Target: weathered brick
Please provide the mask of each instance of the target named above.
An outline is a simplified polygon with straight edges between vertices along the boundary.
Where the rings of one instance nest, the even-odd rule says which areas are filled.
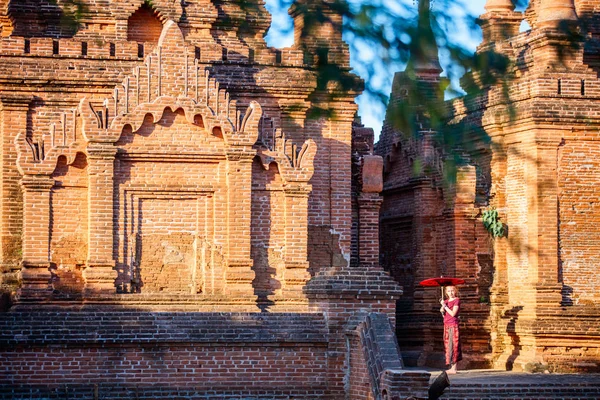
[[[489,1],[481,20],[484,40],[477,51],[494,50],[512,61],[507,82],[485,86],[480,93],[446,102],[451,124],[463,124],[467,131],[464,147],[470,165],[458,173],[455,185],[444,185],[443,153],[435,144],[427,118],[420,120],[421,130],[416,137],[407,137],[393,128],[390,114],[375,152],[384,158],[384,198],[381,210],[381,264],[405,290],[398,304],[398,336],[408,364],[442,365],[441,319],[437,310],[439,291],[419,287],[420,280],[439,275],[464,277],[467,282],[461,288],[464,367],[491,366],[502,368],[578,371],[600,369],[600,341],[593,321],[600,317],[596,287],[598,283],[597,203],[600,199],[597,149],[598,109],[598,45],[592,37],[598,33],[597,12],[588,1],[561,2],[550,0],[531,3],[524,16],[507,3]],[[425,89],[422,96],[430,96],[441,79],[438,70],[415,67],[416,82],[405,72],[396,73],[390,108],[405,100],[412,82]],[[555,35],[558,21],[552,15],[580,19],[588,33],[584,41],[573,46],[565,36]],[[490,207],[496,208],[507,229],[508,237],[492,239],[482,226],[481,214]],[[477,140],[476,129],[483,129],[492,144]],[[519,26],[525,18],[534,29],[519,34]],[[426,166],[415,173],[415,165]],[[555,6],[556,14],[546,12]],[[573,353],[566,351],[568,341]]]
[[[372,154],[372,131],[366,129],[353,142],[354,93],[319,92],[314,71],[319,46],[329,45],[328,61],[350,70],[348,48],[330,22],[324,22],[312,35],[302,35],[303,14],[292,11],[296,26],[296,44],[286,49],[269,48],[263,39],[271,20],[261,1],[249,1],[245,9],[237,1],[123,1],[86,0],[78,31],[60,21],[63,3],[29,0],[0,4],[0,128],[1,140],[0,249],[2,304],[0,343],[0,397],[119,398],[344,398],[349,353],[345,330],[366,311],[383,312],[393,321],[394,302],[402,291],[377,265],[378,169],[367,176],[368,190],[352,182],[352,175],[363,175],[361,159]],[[307,116],[314,107],[330,108],[333,116],[314,119]],[[342,20],[330,10],[332,21]]]

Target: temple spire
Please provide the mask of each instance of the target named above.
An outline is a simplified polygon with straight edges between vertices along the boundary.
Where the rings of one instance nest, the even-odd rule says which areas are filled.
[[[545,27],[557,29],[564,24],[572,24],[577,22],[578,20],[573,0],[541,0],[539,4],[538,11],[537,25],[540,27]]]
[[[501,13],[504,12],[511,12],[515,10],[515,6],[511,0],[487,0],[484,7],[487,12]]]
[[[439,62],[438,49],[431,23],[431,17],[430,0],[419,0],[417,33],[411,43],[411,53],[407,68],[419,72],[434,72],[438,74],[443,72]]]
[[[478,49],[482,52],[486,50],[493,49],[497,52],[503,52],[506,48],[507,54],[512,52],[512,46],[506,43],[506,39],[516,36],[519,31],[519,27],[523,19],[522,13],[514,11],[516,7],[511,0],[487,0],[484,7],[486,12],[480,16],[478,23],[482,27],[483,40]]]

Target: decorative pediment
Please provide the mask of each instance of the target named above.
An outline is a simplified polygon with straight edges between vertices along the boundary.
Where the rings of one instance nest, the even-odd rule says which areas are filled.
[[[275,161],[278,165],[280,173],[286,182],[308,182],[314,173],[314,160],[317,149],[316,143],[311,139],[306,140],[300,149],[290,141],[277,129],[275,137],[276,138],[274,150],[266,149],[261,149],[258,154],[265,169],[268,170],[271,163]]]
[[[77,109],[64,113],[61,120],[51,126],[50,132],[33,138],[20,135],[16,138],[19,170],[24,174],[51,174],[60,155],[66,156],[68,160],[74,160],[76,152],[84,152],[89,143],[115,143],[120,137],[125,127],[130,126],[133,132],[139,130],[147,115],[151,115],[153,123],[158,123],[167,108],[174,112],[181,109],[189,123],[201,126],[208,132],[222,136],[227,146],[252,146],[258,138],[262,107],[256,102],[251,102],[243,113],[238,110],[237,104],[210,74],[206,68],[200,66],[194,56],[194,48],[186,45],[182,32],[175,22],[169,20],[164,27],[159,41],[153,53],[146,57],[144,64],[134,68],[130,75],[126,76],[121,85],[115,88],[112,96],[99,103],[83,97]]]
[[[187,118],[190,123],[198,123],[200,117],[205,128],[210,132],[218,127],[228,145],[253,145],[258,136],[258,125],[262,112],[258,103],[252,102],[244,114],[240,113],[235,100],[231,100],[228,94],[210,74],[207,69],[199,65],[194,53],[194,48],[187,45],[180,29],[174,21],[168,21],[163,28],[158,44],[152,53],[146,57],[143,65],[134,68],[130,75],[124,79],[121,86],[116,88],[112,97],[106,100],[101,110],[84,99],[79,107],[84,119],[84,135],[88,141],[99,142],[115,142],[119,137],[124,126],[130,125],[134,132],[140,127],[146,115],[151,114],[155,123],[159,121],[165,109],[169,107],[172,111],[183,109]]]
[[[15,145],[17,149],[17,167],[20,173],[24,175],[49,175],[54,171],[59,157],[62,156],[66,157],[68,166],[74,162],[77,153],[85,153],[86,142],[77,128],[77,111],[76,109],[61,114],[60,122],[50,125],[49,132],[43,134],[35,138],[28,137],[25,133],[18,134],[15,139]]]
[[[105,117],[114,105],[110,98],[102,107],[94,107],[87,99],[83,99],[79,106],[79,112],[82,117],[83,136],[87,142],[99,142],[114,143],[119,139],[125,126],[130,126],[132,131],[135,132],[140,129],[147,115],[152,115],[152,123],[159,123],[166,109],[173,111],[181,109],[190,124],[202,125],[208,132],[215,133],[215,129],[220,131],[227,145],[243,145],[250,146],[255,143],[258,137],[258,124],[262,115],[262,109],[256,101],[251,103],[237,125],[228,118],[218,118],[206,104],[199,104],[188,98],[176,98],[169,96],[162,96],[157,98],[153,102],[139,104],[135,109],[128,113],[119,115],[111,119]]]

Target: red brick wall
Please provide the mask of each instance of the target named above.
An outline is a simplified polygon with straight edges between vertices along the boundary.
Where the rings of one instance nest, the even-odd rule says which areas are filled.
[[[22,228],[23,212],[22,197],[19,186],[19,172],[16,166],[17,153],[13,141],[20,127],[26,126],[27,120],[27,110],[31,99],[27,96],[5,96],[2,100],[2,150],[0,154],[2,154],[2,223],[0,227],[2,236],[2,252],[1,256],[2,262],[5,267],[5,278],[2,283],[5,289],[10,293],[18,282],[18,266],[22,257],[21,243],[23,227]]]
[[[570,305],[595,305],[600,299],[600,294],[590,289],[600,284],[600,279],[596,273],[598,265],[597,255],[600,251],[600,244],[596,239],[600,233],[600,229],[594,222],[594,217],[598,212],[598,200],[600,200],[600,176],[597,172],[597,161],[600,148],[595,142],[584,140],[569,140],[559,150],[559,210],[560,226],[559,231],[561,247],[559,271],[564,285],[563,290],[563,303]]]
[[[288,315],[216,314],[181,313],[161,314],[130,312],[88,313],[85,317],[67,313],[44,313],[52,316],[55,325],[49,326],[41,319],[42,314],[22,314],[17,321],[6,313],[0,322],[3,327],[0,348],[0,393],[38,388],[47,393],[70,387],[73,395],[91,392],[96,383],[104,394],[116,394],[124,390],[135,390],[144,397],[153,392],[160,398],[179,391],[193,390],[200,394],[220,396],[230,392],[250,396],[289,395],[319,398],[325,394],[327,386],[327,348],[323,320],[318,314]],[[82,331],[81,323],[85,320],[86,333]]]
[[[111,28],[107,27],[102,40],[87,41],[87,54],[82,54],[82,40],[60,40],[55,43],[50,39],[32,38],[27,44],[23,38],[15,36],[3,42],[3,50],[24,56],[23,61],[27,65],[24,69],[14,63],[7,67],[8,74],[18,73],[37,78],[44,76],[50,79],[60,79],[58,85],[73,84],[86,87],[87,95],[97,109],[101,109],[101,104],[107,96],[116,94],[118,98],[118,108],[120,112],[127,108],[131,110],[140,102],[156,94],[159,81],[167,82],[172,91],[200,99],[204,97],[205,76],[203,70],[196,77],[193,72],[194,56],[206,61],[218,54],[217,61],[221,61],[221,51],[216,51],[217,46],[208,47],[201,43],[188,50],[187,70],[184,74],[180,67],[170,61],[173,56],[182,54],[181,49],[162,46],[162,64],[158,64],[156,54],[149,64],[152,77],[148,83],[147,73],[143,66],[140,70],[132,69],[132,61],[140,63],[137,44],[123,41],[119,33],[113,38]],[[172,183],[175,176],[185,179],[181,184],[190,187],[215,179],[206,179],[203,173],[198,174],[193,168],[203,168],[190,162],[177,165],[166,163],[157,164],[153,161],[133,160],[141,153],[195,154],[199,147],[206,153],[223,153],[222,136],[202,130],[204,123],[193,126],[181,121],[184,113],[168,111],[156,125],[148,121],[135,135],[125,128],[124,134],[117,145],[122,148],[115,164],[115,179],[117,183],[114,201],[119,211],[115,218],[114,246],[113,251],[119,275],[117,281],[120,291],[128,292],[132,290],[129,280],[136,280],[134,263],[138,255],[135,250],[136,242],[126,230],[132,227],[132,220],[126,218],[125,206],[128,200],[123,185],[147,185],[155,187]],[[35,107],[29,108],[29,129],[46,135],[50,126],[55,125],[57,138],[62,140],[63,130],[70,136],[72,129],[78,130],[71,118],[71,112],[81,98],[81,94],[66,90],[59,95],[52,91],[44,94],[50,103],[35,102]],[[210,220],[213,216],[209,206],[204,212],[207,223],[200,221],[201,225],[216,226],[203,235],[211,236],[205,246],[215,264],[213,270],[204,272],[211,277],[211,287],[199,289],[212,294],[222,291],[222,264],[225,257],[223,247],[225,243],[223,230],[224,224],[218,218],[225,215],[221,207],[224,194],[219,188],[215,198],[201,198],[200,202],[215,201],[214,225]],[[328,218],[319,224],[325,235],[324,240],[332,242],[325,263],[321,262],[322,258],[313,258],[315,269],[332,264],[332,257],[338,265],[348,262],[347,246],[340,246],[338,238],[349,241],[349,231],[338,221],[333,224],[339,225],[335,231],[330,230],[332,220]],[[256,87],[257,82],[253,76],[255,71],[250,68],[241,73],[236,65],[234,74],[221,66],[221,70],[214,69],[221,87],[229,87],[233,97],[239,98],[242,105],[254,98],[246,96],[247,87]],[[262,85],[278,87],[280,82],[290,82],[289,76],[295,77],[290,86],[306,97],[312,84],[306,81],[306,75],[301,68],[291,73],[288,69],[284,80],[277,67],[265,72],[265,76],[260,79]],[[285,97],[289,94],[266,94],[260,102],[271,107],[269,113],[276,117],[274,121],[281,121],[281,111],[274,97]],[[286,122],[288,140],[301,144],[301,140],[308,136],[303,128]],[[3,243],[12,249],[10,242],[20,238],[18,226],[10,228],[8,223],[2,223],[8,231],[3,236]],[[275,54],[274,50],[254,51],[255,59],[264,62],[273,58]],[[171,5],[158,2],[156,6],[161,18],[169,14],[177,15],[178,10],[168,10]],[[8,153],[14,151],[14,133],[7,132],[4,138],[7,143],[5,157],[9,164]],[[88,250],[94,254],[91,260],[106,262],[111,257],[110,252],[97,253],[92,245]],[[7,195],[4,200],[11,213],[20,212],[18,195],[11,201]],[[320,192],[311,202],[329,204],[329,189]],[[326,174],[314,180],[317,188],[322,183],[326,189],[331,180],[326,169]],[[277,242],[279,233],[274,229],[271,240],[271,253],[279,251]],[[290,50],[285,52],[284,62],[297,63],[297,54]],[[80,72],[89,69],[101,71],[96,81],[90,81],[90,76]],[[319,162],[329,164],[328,150],[322,149],[319,153]],[[350,137],[350,126],[346,129],[338,128],[336,134],[344,136],[347,142]],[[314,208],[310,215],[319,214],[333,208],[329,206]],[[217,93],[215,81],[211,80],[210,96],[215,100]],[[51,63],[40,63],[36,60],[41,56],[55,57]],[[221,169],[218,173],[210,172],[211,176],[218,176],[217,181],[222,183],[225,171]],[[88,239],[93,243],[99,243],[100,237],[96,231]],[[136,5],[127,5],[124,17],[134,12]],[[19,253],[19,248],[3,252],[3,257],[9,257],[9,253]],[[224,169],[224,164],[211,162],[206,165],[209,169],[218,165]],[[303,123],[304,114],[294,115],[294,120]],[[124,72],[130,76],[127,84],[121,80]],[[63,111],[67,111],[66,126],[62,126]],[[110,241],[110,234],[105,231],[101,240]],[[340,194],[344,191],[345,183],[337,184]],[[263,292],[274,288],[267,289],[264,282],[258,284]],[[112,105],[108,111],[110,120],[114,112]],[[179,284],[177,291],[182,292],[188,290]],[[276,208],[280,203],[276,202],[273,206],[273,214],[277,213]],[[260,171],[254,178],[259,180],[264,171]],[[323,147],[329,144],[316,137]],[[75,62],[67,62],[68,57],[76,57]],[[5,175],[4,185],[9,185],[8,175]],[[95,214],[88,217],[94,221],[98,221]],[[128,101],[123,90],[128,87]],[[11,261],[16,269],[18,263],[16,259]],[[93,30],[95,25],[90,23],[86,27]],[[88,32],[84,30],[77,36],[82,37]],[[165,183],[161,182],[161,176],[167,176]],[[144,56],[151,50],[146,46]],[[348,104],[340,104],[340,108],[348,107]],[[15,118],[19,113],[13,113],[10,118]],[[194,32],[190,37],[194,43],[193,36],[199,32]],[[23,101],[24,112],[28,103]],[[337,202],[340,206],[344,210],[343,202]],[[151,200],[145,199],[144,203],[148,205]],[[210,107],[216,107],[213,99]],[[160,290],[159,285],[151,291]],[[157,76],[158,68],[163,72]],[[350,155],[348,150],[342,157]],[[349,221],[349,217],[338,220]],[[105,40],[115,40],[108,44]],[[117,92],[112,91],[116,84]],[[244,53],[249,54],[247,46]],[[323,242],[317,236],[316,241]],[[265,241],[260,237],[256,241]],[[139,287],[133,291],[142,291]],[[8,219],[8,212],[3,215]],[[191,218],[190,213],[184,218]],[[152,86],[149,93],[148,84]],[[193,176],[197,181],[191,182]],[[66,210],[58,212],[70,213]],[[355,106],[350,104],[352,111]],[[299,85],[301,81],[307,83]]]
[[[291,388],[308,390],[320,388],[324,391],[326,384],[326,360],[324,349],[305,346],[279,347],[273,348],[261,346],[213,346],[205,347],[195,346],[166,346],[143,348],[114,347],[110,348],[48,348],[30,347],[26,349],[16,348],[3,354],[0,360],[4,366],[4,382],[16,385],[42,385],[50,387],[59,387],[65,384],[74,385],[110,382],[120,384],[135,382],[141,388],[154,385],[166,387],[180,387],[193,386],[196,390],[213,391],[239,390],[258,391],[267,388],[274,391]]]
[[[65,93],[49,92],[42,94],[49,102],[36,101],[32,107],[23,99],[23,110],[29,114],[27,125],[34,141],[49,135],[52,125],[60,146],[65,133],[70,142],[72,133],[82,135],[82,121],[80,115],[75,122],[72,115],[84,94],[90,99],[92,106],[111,122],[114,114],[130,112],[141,103],[165,94],[177,96],[183,94],[197,101],[208,101],[208,106],[221,113],[228,107],[228,118],[237,125],[242,121],[245,106],[255,98],[246,94],[263,85],[261,102],[272,119],[286,128],[285,141],[300,147],[304,139],[312,137],[320,148],[315,161],[321,166],[311,182],[312,193],[309,200],[309,242],[329,243],[325,254],[309,255],[313,271],[332,265],[344,265],[349,262],[350,222],[350,199],[349,195],[351,118],[356,105],[347,100],[332,105],[345,120],[335,121],[307,121],[305,113],[295,111],[291,114],[282,113],[294,98],[307,97],[313,85],[293,50],[285,51],[285,62],[300,67],[293,71],[274,66],[258,72],[252,67],[252,62],[271,62],[276,52],[272,50],[253,48],[255,59],[246,58],[242,69],[236,64],[233,69],[223,64],[215,65],[208,80],[204,70],[208,61],[221,62],[221,47],[215,42],[209,46],[196,42],[197,31],[190,33],[190,45],[165,44],[144,63],[135,43],[125,42],[118,31],[114,39],[107,29],[104,40],[90,41],[60,39],[55,42],[46,38],[33,38],[27,42],[16,35],[3,41],[3,51],[23,57],[24,67],[7,59],[6,74],[22,74],[28,77],[58,79],[57,86],[73,85],[85,88],[84,93],[62,89]],[[217,218],[226,215],[221,208],[225,194],[221,185],[225,182],[223,134],[213,130],[214,122],[207,113],[201,112],[206,120],[201,122],[199,114],[194,125],[185,120],[183,111],[172,110],[168,109],[154,121],[147,120],[134,134],[126,123],[122,137],[115,143],[120,149],[116,158],[114,178],[117,183],[113,200],[119,211],[114,220],[115,228],[112,252],[95,248],[111,241],[110,232],[105,229],[101,232],[96,225],[110,224],[109,219],[100,221],[99,207],[108,207],[111,198],[99,199],[92,194],[90,221],[96,221],[90,228],[90,260],[109,269],[114,257],[117,264],[119,290],[127,292],[132,290],[128,281],[135,278],[135,264],[138,257],[130,229],[134,220],[125,218],[127,197],[125,185],[147,185],[149,191],[173,182],[173,177],[182,177],[181,185],[198,188],[199,182],[218,182],[216,189],[199,190],[205,192],[215,191],[214,231],[208,232],[211,256],[220,265],[232,250],[231,257],[239,261],[236,252],[243,254],[244,264],[249,262],[250,250],[225,242],[224,223]],[[147,156],[163,157],[166,153],[195,157],[198,152],[214,157],[204,166],[188,162],[158,164]],[[92,163],[91,175],[97,176],[96,167],[103,171],[103,177],[90,185],[90,192],[96,193],[113,173],[103,169],[111,165],[111,159]],[[211,288],[204,288],[205,292],[216,293],[222,290],[222,266],[218,265],[209,274],[215,278]],[[250,219],[243,221],[238,240],[250,242]],[[166,4],[156,3],[159,18],[178,12]],[[207,174],[216,177],[216,181],[197,172],[198,168],[222,168]],[[7,244],[18,234],[18,227],[13,227],[2,242]],[[271,252],[277,252],[277,230],[273,230]],[[51,63],[37,63],[40,56],[53,57]],[[19,201],[17,196],[10,206],[12,212],[18,211]],[[15,132],[4,135],[7,143],[14,142]],[[123,16],[135,12],[134,4],[125,8]],[[92,80],[84,72],[89,70],[100,71]],[[295,245],[293,252],[305,252],[306,245]],[[281,83],[287,84],[292,92],[279,92]],[[327,166],[332,162],[341,167],[332,172]],[[112,97],[111,104],[105,111],[102,104]],[[258,19],[256,29],[267,28]],[[311,124],[324,127],[313,132]],[[226,105],[229,98],[238,100],[239,107],[234,101]],[[145,46],[143,56],[148,56],[150,50]],[[206,218],[213,218],[210,211],[206,211]],[[254,179],[267,172],[260,170]],[[87,52],[82,52],[83,44],[87,44]],[[225,96],[224,87],[232,97]],[[243,54],[249,54],[247,44]],[[117,31],[122,22],[116,21]],[[227,59],[237,63],[241,60]]]
[[[350,398],[355,399],[369,400],[373,399],[373,395],[371,387],[371,383],[367,366],[368,360],[366,360],[364,350],[358,335],[353,335],[349,337],[349,359],[350,371],[348,381]]]
[[[510,229],[510,237],[513,244],[509,249],[507,256],[507,262],[511,267],[508,273],[508,289],[513,299],[526,300],[527,298],[522,298],[523,285],[527,282],[527,249],[521,244],[526,242],[527,232],[527,200],[526,192],[525,171],[526,165],[523,152],[516,149],[508,152],[507,163],[507,185],[510,185],[510,191],[507,190],[507,196],[506,200],[510,207],[507,207],[507,224]]]
[[[429,385],[429,373],[425,371],[405,371],[393,328],[387,315],[383,313],[370,313],[363,316],[360,322],[352,334],[347,338],[350,346],[350,369],[349,382],[351,398],[366,399],[383,398],[398,399],[408,396],[412,396],[416,399],[423,399],[427,398],[426,392]]]

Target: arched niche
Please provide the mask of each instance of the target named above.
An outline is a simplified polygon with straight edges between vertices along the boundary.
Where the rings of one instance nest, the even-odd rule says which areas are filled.
[[[127,40],[142,43],[150,43],[154,44],[158,43],[163,28],[163,24],[159,18],[158,13],[154,10],[145,2],[129,17],[127,25]]]

